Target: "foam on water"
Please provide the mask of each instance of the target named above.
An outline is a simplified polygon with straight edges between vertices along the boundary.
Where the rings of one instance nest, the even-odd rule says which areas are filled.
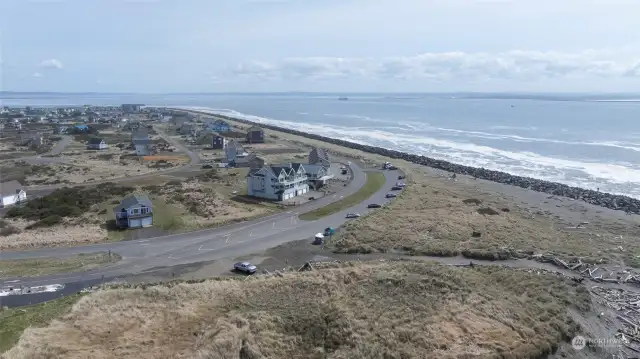
[[[513,141],[559,143],[564,144],[615,147],[640,152],[640,144],[627,142],[590,142],[568,141],[474,131],[468,131],[444,128],[435,128],[423,123],[398,123],[394,126],[385,126],[377,128],[361,127],[349,127],[325,124],[297,122],[278,120],[245,114],[229,109],[216,109],[205,107],[181,106],[181,108],[203,111],[213,114],[220,114],[261,123],[269,124],[363,144],[372,145],[431,157],[470,166],[479,167],[525,176],[553,181],[575,186],[593,189],[640,198],[640,169],[629,163],[605,163],[582,161],[576,159],[551,157],[531,152],[516,152],[465,142],[459,142],[443,138],[417,136],[413,133],[419,131],[434,131],[435,136],[439,133],[458,134],[462,137],[475,137],[500,140],[508,139]],[[347,118],[371,120],[365,116],[353,115]]]

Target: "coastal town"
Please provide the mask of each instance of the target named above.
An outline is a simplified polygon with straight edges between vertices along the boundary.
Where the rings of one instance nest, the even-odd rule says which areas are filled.
[[[362,271],[405,272],[404,261],[421,270],[465,278],[464,287],[483,284],[492,291],[525,290],[513,281],[527,283],[529,295],[554,304],[540,308],[516,298],[503,299],[501,305],[535,315],[555,315],[558,302],[574,300],[580,315],[555,319],[559,334],[576,335],[575,322],[589,316],[590,325],[599,325],[629,353],[640,349],[640,342],[634,339],[640,317],[636,315],[637,297],[631,288],[640,287],[635,226],[640,225],[635,215],[640,207],[636,199],[437,160],[204,111],[139,105],[67,107],[63,108],[3,108],[1,116],[0,156],[2,205],[0,278],[5,278],[0,297],[4,304],[18,309],[38,295],[44,302],[80,285],[85,294],[101,290],[103,284],[115,285],[124,281],[137,286],[159,278],[192,280],[212,277],[297,279],[304,273],[330,272],[334,281],[350,281]],[[83,273],[82,280],[69,283],[59,279],[69,275],[52,268],[70,265],[75,273]],[[52,267],[31,264],[28,253],[51,255]],[[501,261],[505,263],[498,272],[473,272],[475,267],[490,268]],[[77,258],[74,252],[91,243],[92,251]],[[488,282],[485,275],[507,282],[504,288]],[[571,353],[571,344],[564,342],[558,352]],[[447,264],[443,268],[423,262],[422,258]],[[355,264],[355,273],[340,274]],[[369,296],[384,288],[377,283]],[[171,248],[158,257],[154,250]],[[126,257],[144,255],[133,263]],[[551,284],[557,292],[543,292]],[[308,295],[297,293],[295,301]],[[607,352],[597,348],[595,356]],[[108,268],[118,262],[117,271]],[[545,336],[537,339],[544,346]]]

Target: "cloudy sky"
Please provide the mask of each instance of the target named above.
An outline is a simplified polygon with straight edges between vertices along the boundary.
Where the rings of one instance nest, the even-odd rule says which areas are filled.
[[[476,91],[611,92],[640,92],[640,0],[179,0],[1,0],[0,4],[1,54],[1,91],[191,92],[326,91],[409,92]]]

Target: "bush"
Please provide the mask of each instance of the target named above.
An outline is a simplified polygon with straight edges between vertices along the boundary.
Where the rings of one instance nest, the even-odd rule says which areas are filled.
[[[6,217],[11,218],[20,218],[38,221],[38,226],[43,226],[50,223],[52,225],[60,222],[61,218],[66,217],[74,217],[82,215],[86,211],[90,210],[91,206],[101,203],[115,196],[122,197],[130,193],[135,189],[131,187],[118,186],[114,183],[108,182],[96,186],[91,188],[66,188],[59,189],[46,196],[34,199],[28,202],[22,207],[13,207],[7,212]]]

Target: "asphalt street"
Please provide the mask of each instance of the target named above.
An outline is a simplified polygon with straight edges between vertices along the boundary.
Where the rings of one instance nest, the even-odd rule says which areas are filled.
[[[218,228],[165,236],[148,239],[61,248],[48,248],[30,251],[0,253],[0,260],[53,257],[61,257],[75,254],[109,250],[122,256],[122,260],[114,265],[84,272],[68,273],[32,278],[8,278],[0,281],[0,288],[11,286],[34,286],[52,284],[63,284],[78,287],[78,282],[93,283],[102,279],[118,277],[141,272],[155,267],[165,267],[240,256],[259,252],[289,242],[308,238],[311,241],[316,233],[321,232],[327,227],[339,227],[349,219],[345,218],[346,213],[355,212],[364,215],[373,209],[366,208],[369,203],[383,204],[389,202],[385,195],[397,181],[398,171],[384,171],[386,182],[380,190],[364,202],[329,216],[313,221],[303,221],[298,219],[298,214],[322,207],[357,192],[366,182],[366,174],[357,164],[352,164],[353,179],[341,192],[312,201],[298,207],[293,207],[290,211],[278,213],[270,216]],[[9,297],[0,297],[0,302],[9,300]],[[36,294],[20,296],[31,297]]]

